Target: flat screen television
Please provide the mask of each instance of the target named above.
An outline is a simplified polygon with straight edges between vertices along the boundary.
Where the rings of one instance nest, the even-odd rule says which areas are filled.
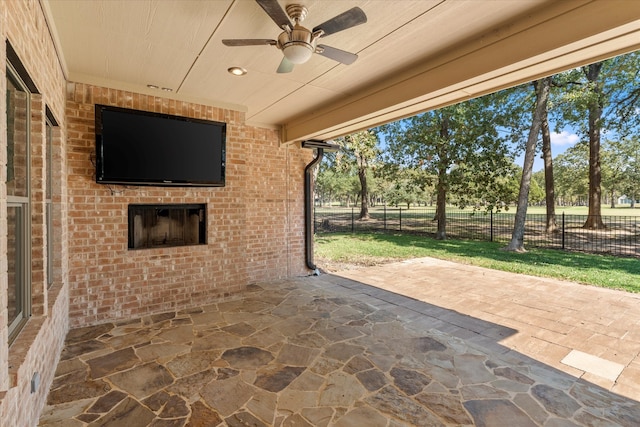
[[[95,105],[96,158],[96,182],[104,184],[123,184],[165,186],[212,186],[217,187],[225,185],[225,168],[226,124],[219,122],[103,105]]]

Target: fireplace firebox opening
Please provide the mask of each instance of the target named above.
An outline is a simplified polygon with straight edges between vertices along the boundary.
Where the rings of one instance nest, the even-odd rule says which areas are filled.
[[[128,208],[128,249],[143,249],[206,244],[206,204],[131,204]]]

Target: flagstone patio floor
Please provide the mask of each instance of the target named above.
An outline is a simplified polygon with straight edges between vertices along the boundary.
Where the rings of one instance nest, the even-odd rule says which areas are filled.
[[[128,427],[283,426],[397,427],[404,426],[640,426],[640,300],[637,295],[574,284],[505,273],[425,258],[405,262],[252,285],[241,295],[208,306],[71,330],[39,423],[42,427],[119,426]]]

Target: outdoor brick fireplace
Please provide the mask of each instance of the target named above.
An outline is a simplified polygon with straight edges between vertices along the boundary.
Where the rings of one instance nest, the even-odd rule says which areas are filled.
[[[128,249],[139,249],[206,244],[206,204],[151,204],[147,205],[131,204],[128,209]]]

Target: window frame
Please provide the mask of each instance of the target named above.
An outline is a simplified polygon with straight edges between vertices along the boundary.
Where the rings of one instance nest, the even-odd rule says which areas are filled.
[[[32,91],[16,69],[9,60],[6,65],[6,80],[26,94],[25,113],[25,140],[17,142],[26,144],[25,150],[26,162],[25,174],[26,186],[26,196],[15,196],[6,194],[7,208],[5,212],[7,219],[10,208],[20,208],[20,214],[17,218],[16,237],[16,280],[20,280],[19,286],[20,302],[15,319],[7,321],[9,344],[14,341],[32,314],[31,251],[31,142],[31,99]],[[7,151],[9,146],[9,127],[7,122]],[[9,93],[7,88],[5,96]],[[7,282],[7,287],[12,285]],[[8,160],[7,169],[9,164]]]
[[[50,288],[54,282],[54,255],[53,204],[53,140],[54,124],[47,114],[45,122],[45,163],[46,171],[45,175],[46,179],[45,188],[45,213],[46,239],[46,254],[47,258],[46,265],[47,288]]]

